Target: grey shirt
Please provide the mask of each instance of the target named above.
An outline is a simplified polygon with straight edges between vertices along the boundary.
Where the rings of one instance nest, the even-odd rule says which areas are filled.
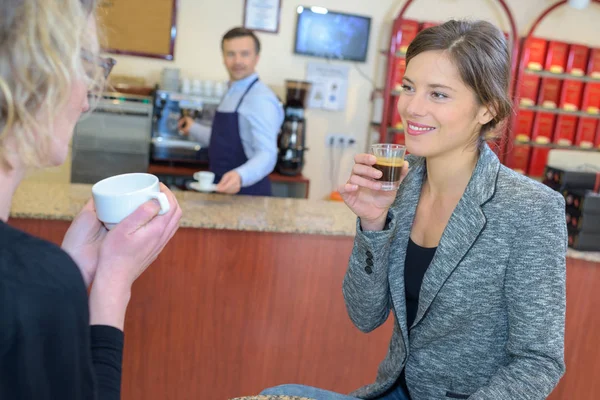
[[[364,332],[372,331],[385,322],[391,311],[396,318],[387,356],[380,365],[375,383],[359,389],[352,394],[361,398],[374,398],[392,386],[404,367],[408,389],[413,400],[460,398],[475,400],[546,399],[564,372],[565,271],[567,242],[564,199],[560,194],[501,165],[495,154],[485,145],[470,181],[444,231],[436,253],[424,277],[416,318],[411,327],[407,327],[404,281],[405,254],[426,168],[424,158],[409,156],[411,170],[402,184],[389,212],[387,228],[379,232],[363,232],[358,221],[356,238],[343,287],[348,313],[355,325]]]

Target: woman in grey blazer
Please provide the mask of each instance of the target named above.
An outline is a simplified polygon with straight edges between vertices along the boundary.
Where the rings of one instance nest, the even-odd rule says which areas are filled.
[[[320,399],[467,399],[474,400],[545,399],[565,371],[563,356],[565,303],[565,262],[567,238],[563,199],[558,193],[503,166],[484,140],[512,113],[508,93],[510,78],[510,55],[502,32],[487,22],[450,21],[442,25],[422,31],[411,44],[406,55],[407,65],[398,107],[405,129],[408,155],[403,180],[397,193],[381,191],[380,172],[374,168],[375,156],[359,154],[350,179],[340,190],[345,202],[358,215],[356,239],[342,288],[350,318],[362,332],[370,332],[384,323],[392,311],[395,322],[387,356],[380,365],[376,381],[346,396],[297,385],[279,386],[264,393],[287,393]]]

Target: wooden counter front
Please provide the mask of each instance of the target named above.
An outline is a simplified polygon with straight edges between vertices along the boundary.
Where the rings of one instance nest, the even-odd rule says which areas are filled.
[[[123,377],[123,400],[208,399],[217,400],[257,394],[264,388],[285,383],[300,383],[345,392],[374,381],[379,362],[384,358],[391,333],[392,319],[374,333],[365,335],[353,326],[347,315],[341,289],[353,241],[352,237],[181,228],[157,260],[135,283],[126,319]],[[10,219],[11,225],[57,243],[61,242],[70,222],[26,219]]]
[[[346,313],[341,287],[352,245],[352,237],[206,229],[181,228],[157,260],[135,284],[126,320],[123,377],[123,400],[204,399],[217,400],[256,394],[264,388],[284,383],[301,383],[341,392],[347,392],[374,380],[378,364],[385,355],[391,333],[392,320],[371,334],[362,334],[352,325]],[[600,398],[600,363],[598,340],[600,336],[600,264],[568,258],[567,274],[566,374],[549,400],[595,400]],[[25,219],[11,219],[9,224],[59,244],[70,222],[64,221]]]

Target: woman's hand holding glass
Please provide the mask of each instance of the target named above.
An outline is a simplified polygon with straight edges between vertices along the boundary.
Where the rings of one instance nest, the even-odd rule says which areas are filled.
[[[372,154],[357,154],[354,158],[355,162],[351,175],[347,183],[341,186],[338,190],[347,206],[361,219],[361,226],[363,230],[368,231],[382,230],[384,226],[388,211],[396,196],[397,190],[382,190],[382,182],[378,181],[382,176],[383,172],[373,167],[377,163],[377,158]],[[404,161],[400,178],[400,182],[404,179],[408,172],[409,166],[407,161]]]

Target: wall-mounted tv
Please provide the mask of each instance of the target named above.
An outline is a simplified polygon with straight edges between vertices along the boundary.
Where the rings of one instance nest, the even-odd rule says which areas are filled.
[[[366,61],[370,32],[371,18],[362,16],[332,11],[322,7],[308,7],[298,6],[297,11],[297,22],[294,53],[299,54],[332,59],[362,62]]]

